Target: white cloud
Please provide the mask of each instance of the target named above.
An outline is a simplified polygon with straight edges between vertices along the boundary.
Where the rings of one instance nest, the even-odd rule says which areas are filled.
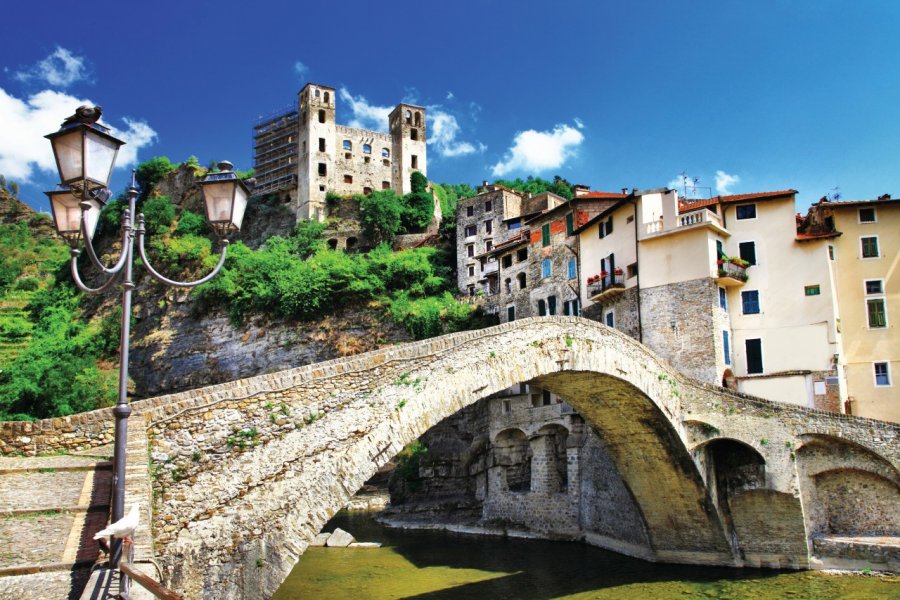
[[[448,91],[446,96],[446,100],[453,100],[455,97],[452,91]]]
[[[37,93],[24,100],[12,96],[0,87],[0,129],[4,132],[0,139],[0,174],[26,183],[33,177],[35,169],[55,174],[56,168],[50,144],[43,136],[58,129],[62,121],[81,105],[94,105],[90,100],[77,98],[55,90],[45,90]],[[144,121],[125,117],[123,129],[111,126],[111,133],[127,143],[120,150],[117,160],[117,167],[125,167],[136,163],[138,150],[156,141],[157,133]]]
[[[356,97],[352,96],[346,87],[342,87],[339,91],[341,101],[346,103],[353,115],[353,119],[347,124],[351,127],[363,128],[377,131],[386,132],[388,129],[388,117],[393,108],[389,106],[380,106],[369,104],[365,97],[360,95]]]
[[[580,118],[576,117],[573,120],[575,124],[578,129],[584,129],[584,127],[585,127],[583,122]]]
[[[440,155],[447,158],[467,155],[484,151],[487,147],[480,142],[476,144],[456,139],[460,132],[460,127],[456,117],[437,106],[427,108],[427,119],[430,123],[430,130],[427,143],[433,146]]]
[[[27,82],[33,80],[37,80],[54,87],[66,87],[78,81],[86,80],[89,74],[84,58],[75,55],[70,51],[58,45],[54,52],[42,60],[22,71],[16,72],[13,76],[16,80]]]
[[[494,176],[503,176],[514,171],[520,171],[532,173],[539,173],[561,167],[565,161],[575,155],[578,147],[584,141],[584,135],[577,129],[565,124],[559,124],[551,131],[528,130],[517,133],[510,148],[507,153],[504,160],[493,165],[492,172]]]
[[[299,77],[301,81],[305,79],[309,71],[309,67],[299,60],[294,63],[294,71]]]
[[[718,193],[722,195],[732,194],[730,187],[739,183],[740,183],[740,177],[736,175],[731,175],[721,170],[717,170],[715,178],[717,194]]]

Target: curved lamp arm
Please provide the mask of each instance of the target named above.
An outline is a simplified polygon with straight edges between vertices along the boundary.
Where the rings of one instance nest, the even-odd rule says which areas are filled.
[[[87,216],[87,210],[82,210],[81,222],[82,236],[85,242],[87,253],[94,267],[106,274],[113,275],[119,273],[126,263],[128,256],[127,247],[132,230],[128,212],[124,213],[122,219],[122,248],[120,257],[115,265],[111,267],[106,267],[97,256],[92,245],[92,240],[88,235],[86,218]]]
[[[138,218],[137,237],[138,243],[139,255],[144,265],[153,277],[164,284],[169,286],[185,288],[190,288],[198,286],[209,281],[217,275],[223,266],[225,261],[229,241],[226,239],[220,239],[219,244],[221,248],[221,252],[219,260],[213,271],[204,277],[196,281],[190,282],[181,282],[170,279],[164,276],[154,269],[150,263],[145,251],[143,213]]]
[[[70,251],[72,256],[71,261],[71,272],[76,286],[83,292],[91,294],[99,294],[104,292],[113,286],[120,278],[122,272],[120,267],[111,272],[111,277],[98,288],[92,288],[84,284],[78,272],[77,263],[77,259],[80,253],[80,249],[74,248]],[[128,253],[123,251],[123,257]],[[120,260],[123,265],[125,263]]]

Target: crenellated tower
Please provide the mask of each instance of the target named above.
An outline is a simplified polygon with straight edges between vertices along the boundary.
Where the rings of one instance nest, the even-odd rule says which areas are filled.
[[[426,153],[426,141],[425,108],[409,104],[401,103],[390,113],[389,120],[392,143],[393,164],[392,169],[392,188],[400,194],[406,194],[411,192],[410,176],[414,170],[427,174]]]
[[[309,83],[299,93],[299,161],[298,193],[296,214],[298,219],[308,219],[322,221],[326,216],[326,192],[334,187],[335,176],[334,169],[336,153],[335,89],[330,87]]]

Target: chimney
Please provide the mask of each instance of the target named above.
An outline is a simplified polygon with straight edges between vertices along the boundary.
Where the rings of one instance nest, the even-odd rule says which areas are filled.
[[[627,187],[623,187],[622,189],[621,187],[621,192],[623,195],[627,195],[628,192]]]
[[[587,195],[590,191],[590,187],[585,185],[579,184],[574,185],[574,191],[575,197],[581,197]]]

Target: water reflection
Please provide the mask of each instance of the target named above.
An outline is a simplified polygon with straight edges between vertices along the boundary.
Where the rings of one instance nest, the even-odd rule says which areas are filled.
[[[385,545],[380,549],[309,549],[273,599],[322,598],[449,600],[495,599],[538,600],[553,598],[639,599],[662,598],[752,598],[756,600],[780,598],[900,598],[898,579],[822,575],[823,573],[698,567],[648,563],[577,543],[539,541],[466,536],[443,532],[412,532],[383,528],[365,513],[339,514],[325,529],[329,531],[338,526],[350,532],[360,541],[379,541]]]

